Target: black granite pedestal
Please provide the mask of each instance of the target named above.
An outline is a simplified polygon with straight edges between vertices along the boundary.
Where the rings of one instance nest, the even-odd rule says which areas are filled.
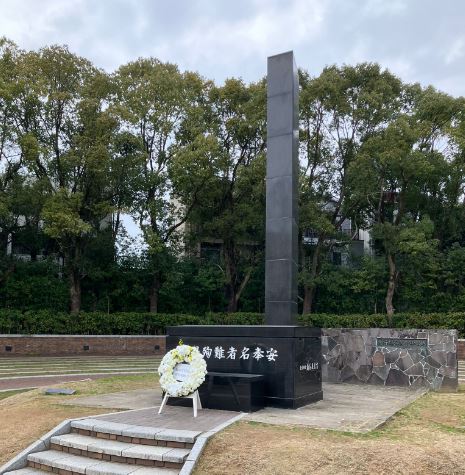
[[[296,408],[322,399],[321,356],[321,330],[317,328],[294,326],[226,326],[187,326],[167,327],[167,350],[175,348],[181,339],[186,344],[197,346],[207,362],[207,370],[211,372],[264,375],[264,402],[266,406],[289,408]],[[214,398],[215,408],[219,408],[217,402]]]

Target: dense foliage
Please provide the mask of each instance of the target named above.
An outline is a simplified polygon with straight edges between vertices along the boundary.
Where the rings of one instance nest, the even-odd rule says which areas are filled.
[[[139,313],[133,312],[108,314],[103,312],[83,312],[73,315],[67,312],[35,311],[0,310],[0,333],[15,334],[87,334],[98,335],[165,334],[167,326],[184,325],[260,325],[264,323],[264,315],[260,313],[245,313],[241,312],[229,313],[210,313],[200,316],[185,314]],[[432,329],[436,328],[457,329],[461,338],[465,337],[465,313],[460,311],[455,313],[433,313],[429,314],[415,313],[399,313],[394,316],[392,325],[389,324],[385,315],[377,314],[348,314],[344,315],[326,314],[316,314],[300,315],[299,324],[325,328],[341,327],[346,328],[365,328],[380,327]]]
[[[115,312],[144,312],[170,314],[204,315],[209,312],[262,312],[264,307],[264,246],[266,126],[266,81],[248,84],[232,77],[219,86],[199,75],[153,58],[140,58],[109,74],[58,45],[36,51],[23,51],[7,39],[0,39],[0,308],[21,311],[16,315],[43,315],[43,330],[56,332],[51,311],[60,312],[56,324],[66,331],[129,331],[133,327],[145,332],[163,328],[156,316],[140,313],[120,324]],[[301,313],[384,314],[395,324],[396,312],[465,312],[465,102],[429,87],[407,84],[377,64],[328,66],[315,78],[300,70],[300,233],[299,305]],[[354,252],[360,230],[368,230],[371,237],[370,251]],[[140,243],[129,239],[125,223],[130,216],[140,230]],[[85,315],[100,315],[101,326]],[[63,316],[70,310],[74,318]]]

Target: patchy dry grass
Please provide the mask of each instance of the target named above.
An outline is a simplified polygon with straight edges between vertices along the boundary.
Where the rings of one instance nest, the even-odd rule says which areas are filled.
[[[249,422],[239,422],[214,437],[209,443],[194,475],[253,474],[267,475],[302,474],[423,474],[465,474],[465,387],[461,386],[459,393],[429,393],[401,411],[381,429],[363,435],[311,429],[302,427],[291,427],[268,425]]]
[[[0,400],[0,466],[34,441],[65,419],[112,412],[108,409],[61,405],[61,401],[66,400],[67,396],[53,395],[43,395],[43,389],[37,389],[13,395]],[[77,390],[77,396],[86,396],[145,388],[158,388],[158,383],[153,374],[148,375],[118,376],[97,380],[72,383],[63,383],[52,387],[64,387]]]
[[[0,400],[5,399],[14,395],[25,392],[30,391],[30,389],[18,389],[16,390],[0,391]]]

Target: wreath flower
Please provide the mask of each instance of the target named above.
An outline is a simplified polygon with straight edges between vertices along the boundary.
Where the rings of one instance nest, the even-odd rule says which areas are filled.
[[[158,373],[160,376],[160,383],[162,390],[170,396],[177,397],[186,396],[197,390],[204,381],[207,373],[207,365],[204,358],[196,347],[183,344],[181,344],[167,353],[163,358],[158,369]],[[190,369],[189,376],[183,381],[177,381],[173,374],[174,369],[176,365],[186,363],[190,365]]]

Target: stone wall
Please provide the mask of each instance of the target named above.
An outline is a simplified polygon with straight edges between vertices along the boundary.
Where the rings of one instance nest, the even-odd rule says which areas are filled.
[[[458,339],[457,350],[457,354],[458,360],[465,361],[465,339],[460,339],[459,341]]]
[[[90,335],[0,335],[0,356],[72,356],[79,355],[86,356],[100,355],[98,356],[163,355],[166,350],[166,336],[125,336],[113,335],[109,336],[103,335],[96,336]]]
[[[373,328],[371,329],[324,329],[322,339],[323,365],[323,381],[410,387],[414,388],[423,387],[434,389],[456,389],[458,384],[457,330],[384,329]]]

